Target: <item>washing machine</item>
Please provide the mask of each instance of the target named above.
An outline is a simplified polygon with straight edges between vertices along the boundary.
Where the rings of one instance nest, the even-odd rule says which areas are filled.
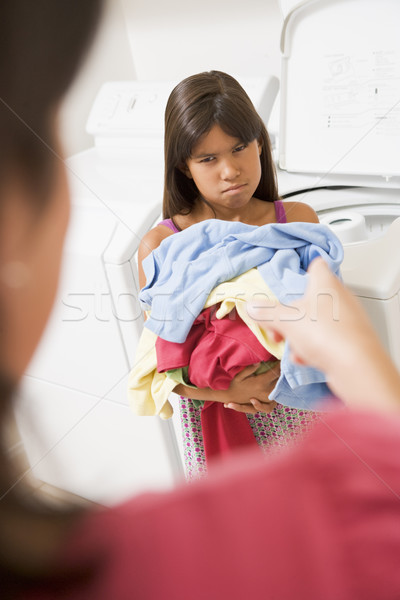
[[[164,113],[167,100],[175,82],[106,82],[99,91],[88,119],[87,128],[94,140],[93,147],[66,160],[72,203],[71,220],[66,240],[62,276],[53,312],[40,345],[22,383],[16,410],[16,418],[33,475],[42,481],[100,504],[111,504],[143,491],[169,489],[184,477],[183,454],[177,397],[171,399],[175,409],[173,419],[166,421],[156,417],[135,417],[127,403],[127,379],[134,362],[136,346],[143,326],[143,316],[138,300],[137,250],[141,237],[161,219],[163,188],[163,153]],[[278,79],[261,77],[241,81],[267,122],[278,88]]]
[[[364,305],[379,335],[396,364],[400,368],[400,88],[400,38],[397,31],[400,18],[400,3],[396,0],[311,0],[303,2],[282,0],[281,5],[284,16],[281,38],[282,71],[280,84],[279,119],[276,151],[279,191],[283,197],[308,203],[317,211],[321,222],[332,228],[344,244],[343,279]],[[275,106],[272,117],[277,119]]]

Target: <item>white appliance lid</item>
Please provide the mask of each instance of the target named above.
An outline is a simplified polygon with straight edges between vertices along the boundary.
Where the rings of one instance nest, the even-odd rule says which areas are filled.
[[[164,117],[165,107],[170,93],[175,85],[171,82],[112,81],[104,83],[97,94],[89,115],[86,127],[87,132],[93,135],[96,142],[100,139],[115,139],[117,145],[121,145],[121,140],[132,138],[139,139],[141,145],[145,139],[152,139],[162,142],[164,131]]]
[[[96,146],[107,148],[150,147],[163,148],[164,126],[164,115],[167,102],[170,94],[177,82],[159,81],[136,81],[121,81],[105,82],[98,92],[90,112],[86,127],[87,132],[94,136]],[[276,77],[255,77],[239,79],[264,121],[268,121],[279,87],[279,82]]]
[[[302,173],[346,174],[365,175],[390,178],[395,188],[400,185],[400,38],[398,30],[400,19],[400,2],[396,0],[310,0],[298,4],[289,13],[284,22],[281,41],[282,61],[279,151],[279,165],[284,170]]]

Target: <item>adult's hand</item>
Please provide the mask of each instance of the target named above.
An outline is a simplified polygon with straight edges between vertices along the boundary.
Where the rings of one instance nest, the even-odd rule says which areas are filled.
[[[262,301],[248,304],[249,315],[277,341],[287,339],[290,345],[292,358],[295,362],[312,366],[321,370],[326,374],[328,384],[332,391],[346,403],[353,406],[386,410],[398,409],[400,405],[400,375],[382,346],[366,314],[358,301],[330,270],[323,259],[316,259],[311,263],[308,274],[309,280],[304,297],[290,306],[278,305],[274,307],[263,305]]]

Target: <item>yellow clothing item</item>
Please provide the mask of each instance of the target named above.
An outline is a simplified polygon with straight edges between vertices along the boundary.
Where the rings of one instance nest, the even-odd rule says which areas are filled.
[[[155,343],[158,336],[144,326],[136,352],[135,360],[135,364],[130,373],[128,383],[128,396],[131,408],[136,415],[141,416],[151,416],[158,415],[164,419],[169,419],[173,413],[173,409],[168,399],[169,395],[176,386],[177,382],[168,378],[164,373],[157,373],[157,363]]]
[[[212,290],[206,301],[204,308],[207,308],[218,303],[222,303],[215,316],[220,319],[228,315],[235,306],[240,317],[246,324],[256,337],[261,344],[274,356],[279,359],[282,358],[284,347],[284,341],[278,343],[273,340],[253,321],[248,313],[247,306],[248,301],[267,300],[272,307],[278,302],[276,297],[269,288],[256,268],[252,268],[239,276],[220,284]]]

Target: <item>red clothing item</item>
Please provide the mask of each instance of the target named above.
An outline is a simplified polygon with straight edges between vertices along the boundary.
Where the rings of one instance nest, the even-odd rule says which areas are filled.
[[[291,600],[398,600],[400,593],[400,416],[378,416],[372,413],[351,413],[344,410],[324,417],[303,443],[268,459],[256,452],[248,451],[235,461],[226,461],[205,479],[182,487],[172,493],[144,495],[115,508],[88,515],[73,532],[61,560],[66,564],[81,564],[97,557],[98,568],[92,580],[77,588],[49,589],[24,597],[40,600],[54,599],[93,600],[219,600],[270,599]]]
[[[231,381],[244,367],[274,358],[260,342],[240,317],[235,308],[221,320],[214,317],[220,305],[215,305],[202,311],[195,321],[184,343],[169,342],[158,337],[156,341],[157,369],[160,372],[182,367],[189,366],[189,378],[192,384],[199,388],[210,388],[216,390],[225,390],[229,388]]]
[[[258,444],[252,430],[246,414],[225,408],[222,403],[218,402],[206,401],[201,411],[201,424],[203,436],[203,442],[207,465],[209,465],[211,460],[219,456],[225,456],[241,448],[248,446],[258,446]]]
[[[233,378],[245,367],[274,358],[258,340],[234,309],[222,319],[217,319],[215,315],[220,304],[204,309],[195,321],[184,343],[175,343],[164,340],[158,337],[156,341],[157,367],[158,372],[189,365],[189,378],[192,384],[200,388],[210,388],[216,390],[227,390]],[[207,463],[214,457],[227,454],[244,446],[258,446],[246,415],[226,408],[219,402],[205,402],[201,415],[201,422],[204,446]]]

